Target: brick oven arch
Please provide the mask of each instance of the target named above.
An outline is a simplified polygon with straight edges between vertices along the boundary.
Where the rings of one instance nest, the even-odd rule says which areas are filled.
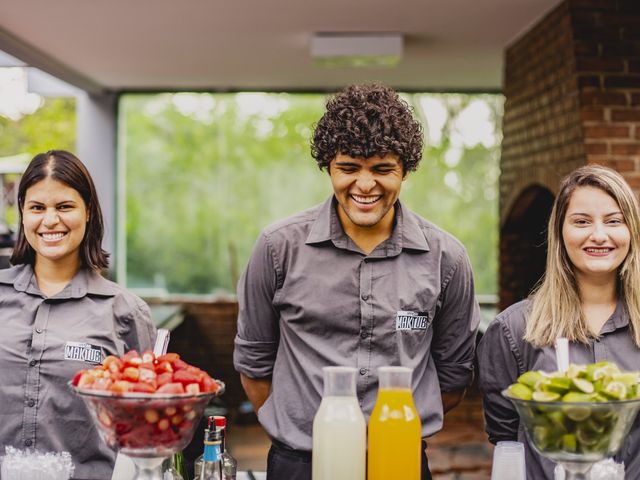
[[[512,204],[502,224],[500,235],[500,310],[526,297],[544,273],[547,251],[546,238],[548,221],[554,199],[553,193],[543,185],[531,185],[524,189]]]

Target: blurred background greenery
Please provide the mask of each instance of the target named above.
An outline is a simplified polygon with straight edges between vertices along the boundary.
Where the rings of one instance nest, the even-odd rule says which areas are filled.
[[[127,286],[141,291],[176,294],[203,294],[232,293],[260,230],[273,221],[324,201],[332,191],[326,173],[318,170],[308,148],[313,127],[324,111],[325,94],[249,93],[197,93],[125,94],[119,102],[119,160],[118,173],[125,195],[123,204],[126,224],[118,229],[125,238],[126,252],[124,256]],[[419,170],[410,174],[403,186],[401,197],[405,205],[457,236],[470,252],[478,294],[496,294],[497,288],[498,203],[497,190],[503,97],[497,95],[431,94],[402,94],[425,126],[425,151]],[[0,155],[33,154],[53,148],[75,149],[75,101],[70,98],[45,99],[35,112],[14,120],[0,114]]]

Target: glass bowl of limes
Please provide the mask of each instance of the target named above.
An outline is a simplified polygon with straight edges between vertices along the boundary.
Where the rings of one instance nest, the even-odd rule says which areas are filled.
[[[517,381],[502,392],[515,406],[530,442],[540,454],[564,466],[569,478],[580,478],[589,471],[593,463],[615,455],[622,446],[640,407],[640,372],[621,372],[617,366],[609,361],[585,365],[570,365],[566,372],[528,371],[518,377]]]

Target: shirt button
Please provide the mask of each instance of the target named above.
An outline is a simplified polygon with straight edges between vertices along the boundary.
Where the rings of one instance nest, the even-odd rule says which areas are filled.
[[[30,366],[32,367],[36,365],[37,363],[37,361],[35,360],[31,360],[29,363]]]
[[[365,368],[361,368],[359,371],[359,372],[361,375],[365,375],[367,373],[367,369]]]
[[[362,330],[360,335],[362,339],[366,339],[368,335],[368,332],[367,331],[363,329],[364,330]]]
[[[368,301],[369,295],[367,293],[363,293],[361,296],[362,300],[366,301],[367,299]]]
[[[43,332],[43,330],[39,328],[36,328],[36,333],[37,333],[39,334]]]
[[[36,402],[32,399],[30,399],[27,403],[28,406],[30,407],[34,407]]]
[[[28,439],[29,440],[25,440],[24,445],[28,447],[32,445],[32,440]]]

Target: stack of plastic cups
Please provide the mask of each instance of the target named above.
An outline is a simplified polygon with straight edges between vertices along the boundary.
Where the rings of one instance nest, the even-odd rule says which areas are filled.
[[[524,451],[524,446],[521,442],[499,441],[494,449],[492,473],[491,480],[526,480],[526,475]]]

